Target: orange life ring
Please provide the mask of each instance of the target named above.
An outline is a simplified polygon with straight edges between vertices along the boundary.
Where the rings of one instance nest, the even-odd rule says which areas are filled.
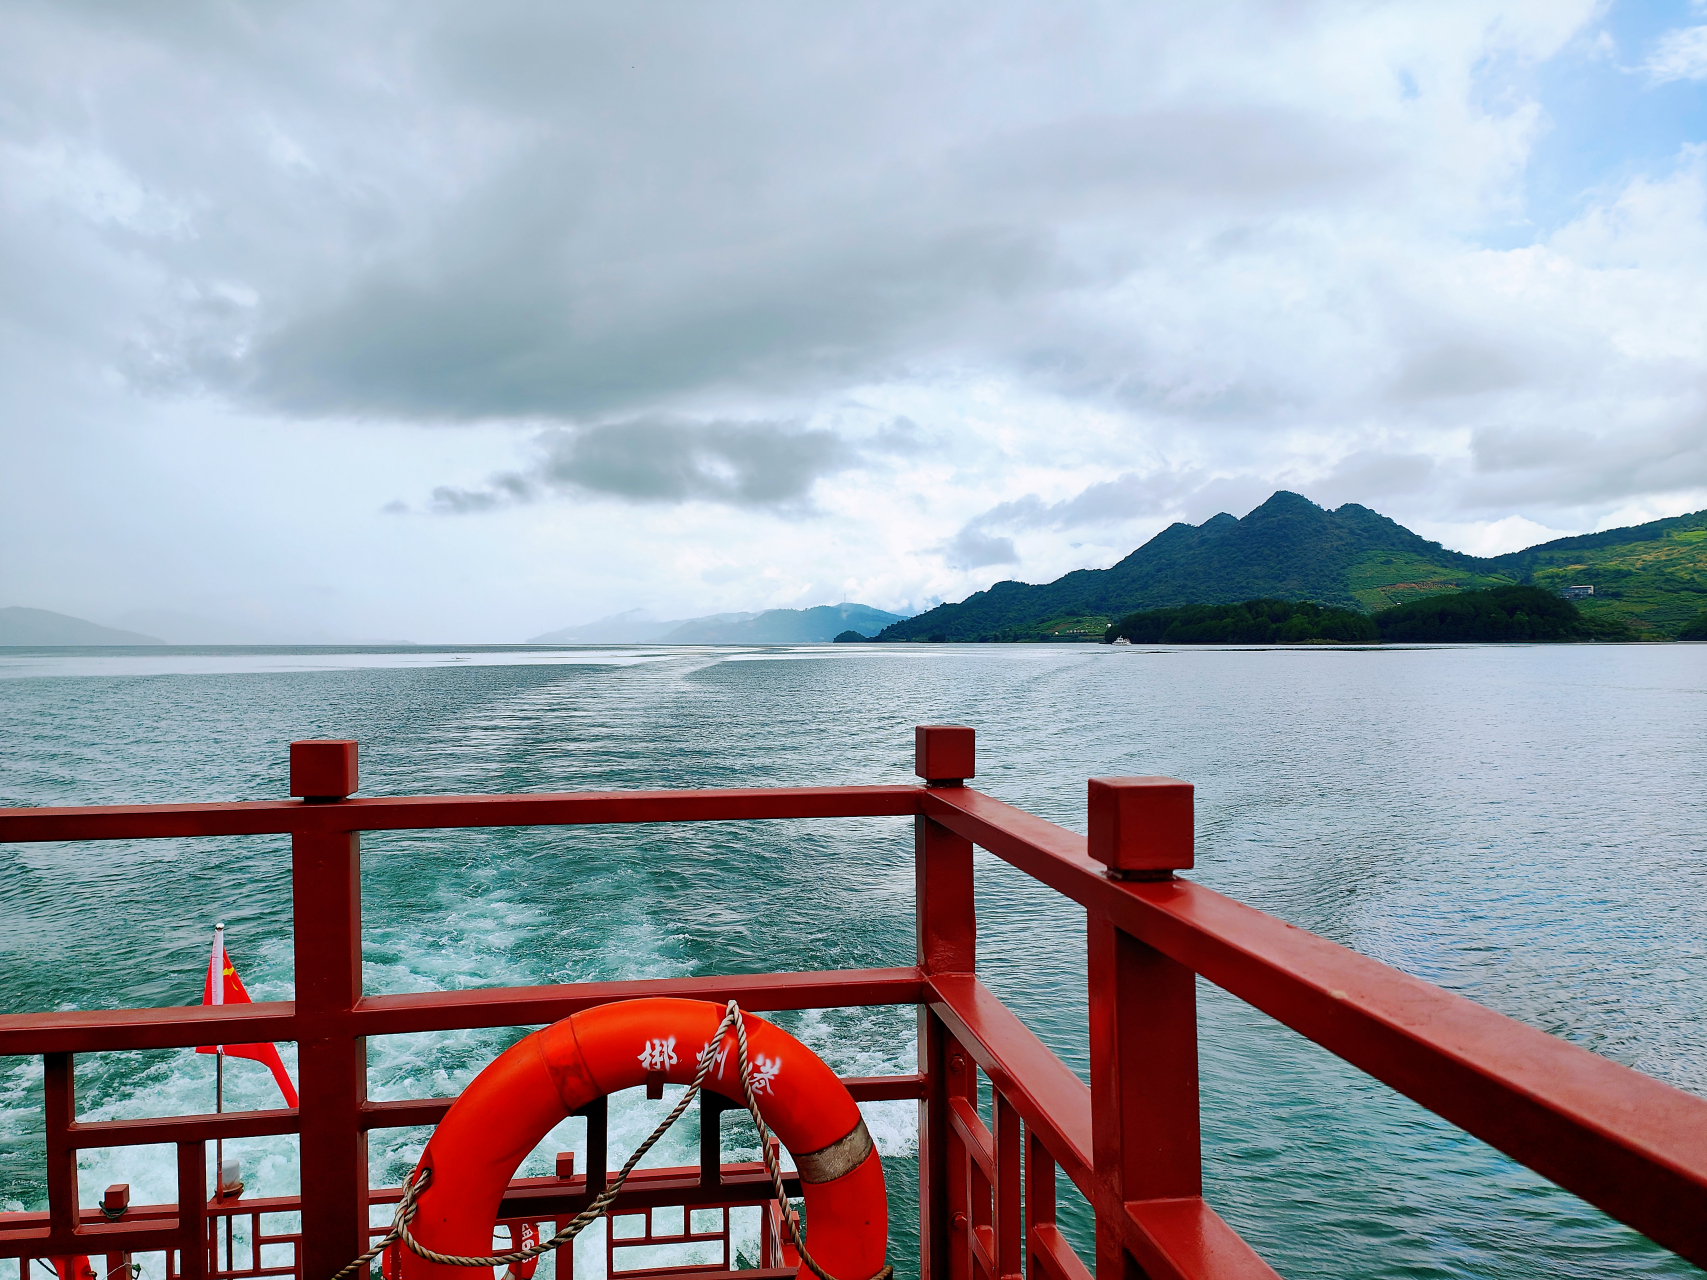
[[[643,1084],[655,1070],[669,1083],[691,1084],[700,1056],[726,1013],[714,1003],[676,998],[646,998],[593,1007],[526,1037],[489,1064],[465,1089],[434,1132],[418,1165],[433,1170],[410,1230],[419,1243],[441,1253],[478,1257],[490,1253],[501,1197],[520,1162],[559,1121],[600,1096]],[[857,1106],[838,1078],[816,1055],[777,1026],[743,1013],[755,1094],[764,1120],[795,1159],[806,1201],[811,1255],[836,1280],[869,1280],[884,1266],[887,1238],[887,1202],[881,1164]],[[743,1103],[733,1029],[726,1031],[704,1087]],[[403,1280],[469,1280],[470,1269],[434,1264],[400,1245]]]

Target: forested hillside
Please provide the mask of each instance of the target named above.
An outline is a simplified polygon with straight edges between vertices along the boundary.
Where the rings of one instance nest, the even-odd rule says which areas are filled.
[[[1109,629],[1108,640],[1124,639],[1136,644],[1235,644],[1376,643],[1381,637],[1375,619],[1354,610],[1325,608],[1309,602],[1294,602],[1269,599],[1229,605],[1195,605],[1130,614]]]
[[[1483,590],[1440,595],[1408,602],[1377,613],[1373,620],[1383,641],[1421,643],[1623,641],[1637,638],[1630,627],[1617,619],[1590,617],[1577,608],[1576,604],[1546,589],[1530,585],[1513,585]]]
[[[1005,582],[884,629],[881,640],[1100,640],[1112,622],[1134,612],[1265,599],[1305,601],[1368,613],[1432,595],[1528,583],[1553,591],[1568,585],[1593,585],[1594,595],[1578,602],[1586,616],[1628,623],[1639,635],[1672,636],[1707,603],[1707,512],[1553,542],[1495,558],[1478,558],[1449,550],[1356,503],[1329,512],[1297,494],[1281,491],[1240,520],[1223,513],[1196,527],[1177,522],[1107,570],[1079,570],[1045,585]]]

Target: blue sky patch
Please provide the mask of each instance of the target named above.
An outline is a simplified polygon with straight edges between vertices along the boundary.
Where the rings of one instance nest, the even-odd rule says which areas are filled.
[[[1682,147],[1707,140],[1707,79],[1665,78],[1653,68],[1671,33],[1707,26],[1707,6],[1687,0],[1622,0],[1612,5],[1552,59],[1527,69],[1505,60],[1485,65],[1480,78],[1486,106],[1499,111],[1503,102],[1532,95],[1546,111],[1547,122],[1526,167],[1523,220],[1483,238],[1509,246],[1542,238],[1580,215],[1589,202],[1643,174],[1662,178],[1676,168]]]

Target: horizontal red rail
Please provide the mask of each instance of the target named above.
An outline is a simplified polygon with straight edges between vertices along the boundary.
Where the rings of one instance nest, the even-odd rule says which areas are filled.
[[[733,1203],[761,1203],[771,1198],[769,1173],[760,1161],[721,1166],[719,1182],[705,1183],[697,1166],[634,1171],[625,1187],[620,1209],[679,1206],[690,1209]],[[569,1217],[586,1208],[596,1194],[585,1189],[566,1191],[562,1182],[552,1178],[513,1180],[500,1203],[499,1218]],[[783,1172],[785,1190],[795,1197],[800,1194],[798,1174]]]
[[[300,1025],[294,1002],[256,1002],[252,1004],[129,1009],[102,1009],[0,1014],[0,1055],[116,1051],[294,1039]]]
[[[298,1110],[282,1108],[200,1115],[160,1117],[73,1123],[67,1129],[68,1145],[75,1150],[158,1144],[223,1140],[285,1134],[300,1131]]]
[[[362,1126],[366,1130],[431,1125],[437,1124],[448,1111],[455,1098],[432,1098],[367,1103],[361,1108]],[[925,1096],[924,1076],[914,1073],[872,1077],[841,1077],[841,1082],[855,1102],[917,1099]],[[131,1122],[107,1122],[118,1125]]]
[[[69,1146],[75,1150],[280,1135],[300,1131],[299,1112],[294,1109],[261,1110],[74,1123],[67,1128]],[[360,1109],[360,1127],[364,1130],[436,1125],[449,1110],[455,1098],[423,1098],[364,1103]],[[856,1101],[912,1100],[925,1096],[925,1077],[915,1073],[870,1077],[843,1077],[842,1083]]]
[[[916,967],[678,978],[365,997],[358,1002],[353,1020],[358,1035],[378,1035],[476,1027],[543,1025],[600,1004],[663,994],[723,1003],[736,998],[744,1010],[769,1011],[920,1003],[923,996],[923,974]]]
[[[358,831],[824,818],[911,815],[919,811],[923,789],[912,785],[447,796],[359,797],[328,803],[288,800],[146,805],[0,809],[0,843],[277,834],[320,834]]]
[[[144,1253],[178,1249],[182,1242],[179,1218],[152,1219],[146,1227],[133,1227],[126,1224],[97,1221],[80,1226],[74,1234],[55,1233],[45,1225],[12,1227],[0,1224],[0,1257],[45,1257],[108,1252]],[[24,1216],[44,1225],[48,1215],[5,1215],[6,1219]]]
[[[773,1194],[767,1169],[758,1161],[722,1165],[718,1183],[704,1184],[698,1166],[636,1169],[624,1186],[623,1208],[714,1206],[727,1203],[763,1203]],[[131,1206],[118,1221],[108,1221],[97,1208],[81,1211],[76,1246],[79,1251],[147,1252],[177,1245],[165,1236],[177,1230],[177,1205]],[[548,1177],[512,1179],[500,1204],[499,1219],[570,1217],[585,1208],[595,1196],[584,1174],[564,1179]],[[44,1212],[0,1213],[0,1247],[26,1242],[39,1247],[49,1239],[49,1215]],[[210,1218],[299,1211],[300,1198],[292,1196],[210,1201],[204,1210]],[[375,1188],[369,1195],[372,1204],[395,1204],[401,1199],[401,1188]],[[784,1187],[793,1197],[800,1194],[798,1174],[784,1172]]]
[[[332,1033],[369,1036],[464,1028],[544,1025],[598,1004],[661,995],[723,1002],[736,998],[744,1009],[764,1011],[921,1003],[924,988],[921,970],[910,967],[883,969],[674,978],[519,988],[484,988],[361,998],[352,1012],[299,1014],[293,1001],[232,1005],[0,1014],[0,1055],[193,1047],[202,1044],[304,1040]]]

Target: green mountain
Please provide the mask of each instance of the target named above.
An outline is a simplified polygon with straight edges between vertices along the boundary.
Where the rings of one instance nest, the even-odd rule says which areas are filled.
[[[1327,511],[1298,494],[1281,491],[1241,519],[1222,513],[1196,527],[1177,522],[1107,570],[1080,570],[1040,586],[1009,581],[885,628],[879,640],[1101,640],[1111,622],[1138,611],[1267,599],[1295,600],[1370,612],[1431,595],[1526,583],[1551,589],[1591,584],[1595,596],[1577,601],[1587,616],[1625,621],[1642,634],[1670,635],[1707,602],[1707,512],[1545,544],[1492,559],[1447,550],[1357,503]]]

